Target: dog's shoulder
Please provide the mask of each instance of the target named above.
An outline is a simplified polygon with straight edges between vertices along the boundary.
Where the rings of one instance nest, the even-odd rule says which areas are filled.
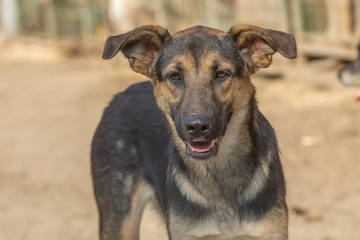
[[[126,136],[127,140],[136,137],[137,133],[144,132],[152,132],[151,125],[160,125],[159,128],[165,128],[163,118],[157,105],[153,93],[153,87],[150,81],[138,83],[132,85],[124,91],[116,94],[105,109],[102,118],[98,127],[97,133],[101,132],[108,138],[115,138],[119,136]]]
[[[148,94],[153,92],[153,86],[150,81],[146,81],[144,82],[136,83],[128,87],[123,93],[128,94]]]
[[[140,120],[144,118],[138,118],[137,114],[142,114],[145,118],[147,114],[155,111],[156,113],[159,111],[153,94],[153,88],[152,84],[148,81],[134,84],[127,88],[126,90],[115,95],[104,112],[104,118],[116,118],[116,121],[136,120]]]
[[[123,106],[125,107],[130,105],[131,106],[135,104],[143,103],[155,103],[155,99],[153,93],[153,86],[150,81],[146,81],[144,82],[136,83],[130,86],[125,90],[115,95],[111,102],[110,101],[109,108],[110,108],[114,107],[119,108],[119,106]],[[140,107],[142,106],[137,106]]]

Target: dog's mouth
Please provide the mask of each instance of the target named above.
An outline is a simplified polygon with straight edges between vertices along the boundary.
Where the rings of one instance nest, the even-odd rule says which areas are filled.
[[[206,141],[196,141],[198,142],[192,141],[186,142],[186,149],[188,156],[189,156],[196,160],[204,160],[216,154],[217,148],[217,139],[212,139],[214,140]]]

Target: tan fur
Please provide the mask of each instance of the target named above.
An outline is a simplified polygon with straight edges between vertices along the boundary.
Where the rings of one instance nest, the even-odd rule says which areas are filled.
[[[237,239],[246,240],[272,240],[287,239],[287,222],[285,221],[287,213],[283,210],[278,208],[274,208],[260,220],[255,221],[252,219],[246,219],[242,221],[237,220],[237,216],[233,214],[227,209],[223,209],[223,215],[227,217],[227,220],[220,223],[215,220],[219,218],[216,214],[208,217],[201,222],[194,223],[186,219],[179,218],[176,214],[170,211],[170,221],[169,226],[172,233],[172,240],[239,240]]]
[[[202,206],[207,207],[209,204],[207,197],[202,194],[200,190],[201,189],[196,189],[196,187],[190,182],[189,181],[186,176],[183,172],[176,169],[173,172],[174,177],[181,192],[183,196],[185,196],[187,200],[198,204]]]
[[[148,183],[141,179],[139,179],[135,184],[134,189],[132,194],[131,207],[130,211],[127,217],[122,224],[121,231],[121,235],[123,240],[139,240],[139,230],[141,217],[144,209],[147,203],[153,198],[154,194],[152,187]]]

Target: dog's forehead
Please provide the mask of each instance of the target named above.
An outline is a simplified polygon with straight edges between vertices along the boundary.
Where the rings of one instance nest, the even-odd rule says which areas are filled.
[[[227,34],[223,31],[216,29],[208,27],[202,26],[195,26],[190,28],[174,33],[176,34],[171,35],[176,39],[176,38],[187,37],[194,37],[192,36],[204,37],[210,35],[216,36],[219,37]]]
[[[221,45],[226,35],[226,33],[222,31],[215,29],[203,26],[195,26],[176,33],[172,35],[172,43],[175,43],[175,45],[181,45],[184,47],[195,47],[204,49],[208,46],[213,45],[213,47],[217,45],[217,46]]]
[[[203,60],[206,56],[215,54],[219,57],[221,56],[225,59],[232,60],[236,54],[237,48],[234,40],[223,31],[207,27],[201,26],[195,26],[173,34],[169,41],[163,47],[159,63],[162,62],[157,66],[164,66],[180,56],[186,56],[187,61],[199,62]]]

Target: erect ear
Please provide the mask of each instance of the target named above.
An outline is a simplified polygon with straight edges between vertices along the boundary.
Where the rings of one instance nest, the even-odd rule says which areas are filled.
[[[103,53],[103,59],[110,59],[116,55],[120,50],[127,57],[130,63],[131,68],[135,71],[145,75],[151,78],[153,73],[153,67],[155,62],[159,55],[159,53],[163,44],[170,36],[169,32],[165,29],[159,26],[153,26],[152,25],[140,27],[127,33],[115,36],[111,36],[107,38],[104,48]]]
[[[272,55],[277,51],[283,56],[290,59],[296,58],[296,44],[294,36],[290,34],[278,31],[267,29],[263,29],[258,27],[247,25],[239,25],[230,29],[228,33],[236,42],[246,61],[250,71],[253,73],[259,68],[264,68],[268,67],[271,63],[272,59]]]

